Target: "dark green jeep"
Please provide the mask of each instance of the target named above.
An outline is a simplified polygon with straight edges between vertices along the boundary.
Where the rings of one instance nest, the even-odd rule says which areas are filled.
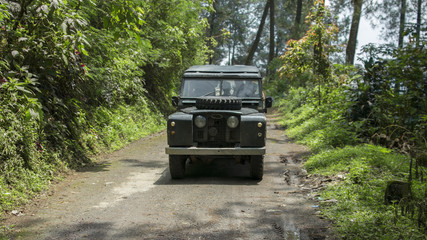
[[[205,65],[191,67],[184,73],[179,96],[172,98],[172,104],[178,108],[177,112],[169,116],[167,127],[168,146],[165,151],[169,156],[169,162],[170,172],[173,179],[183,178],[185,173],[185,164],[187,160],[194,161],[208,161],[218,158],[234,159],[238,162],[243,163],[247,160],[250,164],[250,173],[252,178],[260,180],[263,176],[263,157],[265,153],[266,125],[265,113],[272,104],[272,97],[265,98],[262,91],[262,79],[258,68],[251,66],[227,66]]]

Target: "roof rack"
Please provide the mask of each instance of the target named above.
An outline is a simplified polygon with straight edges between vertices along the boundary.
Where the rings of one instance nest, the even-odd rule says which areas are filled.
[[[217,78],[221,77],[242,78],[261,78],[260,72],[258,68],[254,66],[238,65],[229,66],[211,65],[196,65],[191,67],[184,72],[184,77],[211,77]]]

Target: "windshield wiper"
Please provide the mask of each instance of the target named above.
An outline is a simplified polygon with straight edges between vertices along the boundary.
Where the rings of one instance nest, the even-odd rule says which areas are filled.
[[[207,95],[214,94],[216,91],[217,90],[213,90],[215,91],[209,92],[199,97],[209,96]],[[214,96],[215,95],[213,95],[213,96]]]

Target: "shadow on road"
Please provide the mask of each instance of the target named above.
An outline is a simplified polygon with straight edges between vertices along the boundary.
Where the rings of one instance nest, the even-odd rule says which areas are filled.
[[[89,166],[86,166],[75,170],[78,172],[83,172],[81,173],[88,172],[103,172],[110,171],[107,169],[111,166],[111,162],[110,162],[104,161],[106,162],[94,163]]]
[[[162,175],[153,185],[199,185],[203,184],[226,185],[257,185],[259,182],[250,178],[249,167],[248,163],[244,164],[236,163],[234,159],[216,159],[210,163],[204,163],[200,162],[196,163],[189,163],[187,160],[185,178],[183,179],[171,179],[169,168],[166,168]]]
[[[284,144],[292,142],[287,138],[283,139],[271,138],[267,138],[265,139],[269,142],[280,144]]]
[[[284,223],[279,214],[281,208],[279,207],[269,209],[270,213],[267,215],[264,209],[254,209],[254,205],[239,201],[233,201],[212,209],[208,218],[195,214],[182,211],[173,212],[173,220],[165,222],[165,217],[148,215],[139,211],[135,211],[134,215],[129,217],[129,221],[124,225],[119,225],[115,222],[103,221],[96,222],[86,221],[63,226],[58,226],[52,229],[47,239],[208,239],[283,239],[287,236],[282,227]],[[234,219],[239,219],[243,220],[247,226],[240,229]],[[234,227],[226,225],[224,227],[223,222],[231,223]],[[136,218],[135,223],[130,219]]]
[[[126,158],[124,159],[119,160],[119,162],[124,164],[126,167],[137,168],[161,168],[165,166],[164,161],[156,161],[154,160],[150,161],[146,161],[135,159]]]
[[[218,230],[213,232],[201,231],[201,229],[208,229],[212,225],[208,223],[200,223],[188,225],[182,224],[166,229],[162,229],[162,226],[157,226],[153,224],[134,224],[122,229],[114,228],[114,224],[110,222],[90,223],[83,222],[83,223],[73,225],[57,233],[51,234],[48,239],[129,239],[236,239],[241,238],[246,235],[237,230],[226,229],[224,230]]]

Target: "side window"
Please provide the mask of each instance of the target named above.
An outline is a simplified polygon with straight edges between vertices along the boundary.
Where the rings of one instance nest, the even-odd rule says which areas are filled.
[[[260,95],[260,93],[259,95],[260,91],[259,81],[255,80],[253,81],[252,82],[254,90],[254,95],[252,96],[257,97]]]

